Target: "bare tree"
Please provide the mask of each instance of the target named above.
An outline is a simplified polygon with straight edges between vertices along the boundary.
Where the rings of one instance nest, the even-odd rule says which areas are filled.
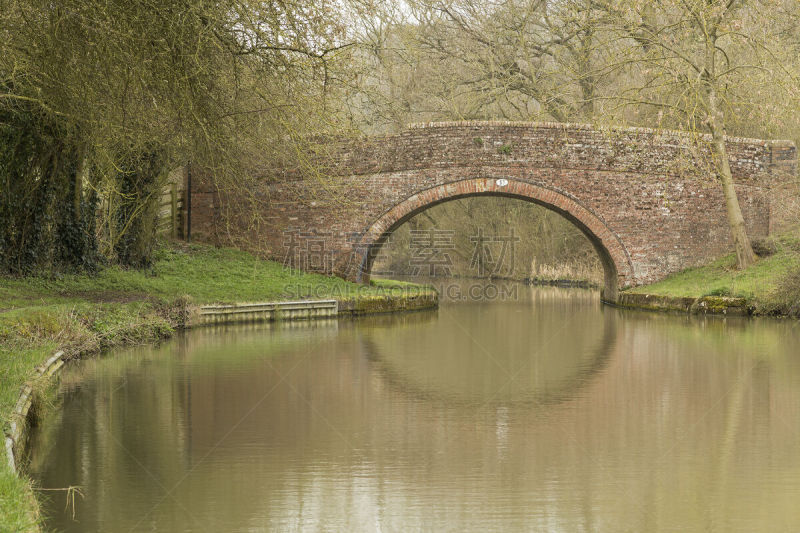
[[[395,123],[414,121],[459,119],[555,120],[559,121],[592,120],[597,86],[605,82],[604,71],[595,63],[602,62],[606,49],[598,44],[595,29],[599,12],[588,5],[588,0],[569,0],[561,2],[514,0],[500,2],[477,0],[412,0],[406,12],[394,10],[391,18],[378,17],[384,24],[373,24],[364,37],[373,52],[374,69],[369,75],[373,112],[389,109]]]
[[[657,109],[660,121],[700,134],[697,140],[707,144],[712,156],[712,167],[719,180],[725,200],[729,226],[734,243],[739,269],[750,265],[755,259],[733,183],[725,139],[728,127],[738,113],[749,111],[751,115],[763,103],[764,93],[759,86],[773,91],[776,86],[785,89],[784,98],[796,97],[796,87],[790,82],[795,77],[780,45],[779,24],[764,24],[763,15],[781,4],[778,0],[629,0],[616,1],[597,0],[593,6],[603,12],[605,29],[616,34],[620,42],[628,44],[616,48],[622,51],[617,60],[604,67],[624,71],[627,84],[616,94],[604,95],[604,99],[622,106]]]

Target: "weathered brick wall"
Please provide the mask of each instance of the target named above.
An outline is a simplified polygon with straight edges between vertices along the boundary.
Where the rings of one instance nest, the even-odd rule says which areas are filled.
[[[800,219],[800,180],[797,173],[797,150],[793,143],[776,141],[771,144],[771,152],[768,167],[769,173],[770,233],[776,232],[796,225]]]
[[[263,188],[254,195],[268,200],[261,209],[262,224],[255,226],[242,210],[223,210],[227,196],[201,184],[193,195],[194,233],[210,240],[224,240],[312,270],[332,270],[351,279],[362,279],[371,266],[371,255],[394,228],[431,204],[454,198],[482,194],[504,195],[530,200],[555,209],[574,221],[597,246],[607,271],[607,285],[629,286],[656,281],[669,273],[701,263],[728,251],[732,246],[720,186],[711,172],[710,155],[703,142],[683,133],[637,129],[597,130],[581,125],[484,122],[418,125],[400,134],[318,145],[318,160],[327,179],[311,178],[290,169],[278,169],[283,180],[264,178]],[[796,169],[796,150],[791,143],[731,138],[728,142],[732,171],[750,236],[763,236],[782,223],[774,192],[789,182]]]

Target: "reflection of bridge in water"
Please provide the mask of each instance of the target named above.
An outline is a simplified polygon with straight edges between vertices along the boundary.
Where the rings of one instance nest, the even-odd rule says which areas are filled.
[[[537,317],[537,323],[532,324],[530,315],[522,311],[527,303],[505,303],[490,306],[481,319],[497,322],[498,327],[480,329],[470,322],[468,307],[451,306],[441,309],[438,314],[425,314],[400,324],[391,320],[366,320],[358,329],[362,353],[392,390],[419,400],[441,402],[449,407],[462,406],[547,406],[572,399],[605,366],[615,347],[617,336],[616,312],[585,305],[545,308],[546,316]],[[579,300],[598,299],[587,292]],[[500,312],[511,305],[514,312]],[[577,328],[581,330],[581,335],[570,335]],[[492,309],[500,313],[492,317]]]

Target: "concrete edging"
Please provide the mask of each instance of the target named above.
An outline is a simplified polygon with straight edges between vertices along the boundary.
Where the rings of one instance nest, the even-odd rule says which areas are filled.
[[[36,374],[21,387],[21,392],[10,419],[10,429],[5,436],[5,446],[10,469],[15,473],[18,473],[17,463],[15,455],[15,448],[26,438],[28,425],[27,421],[33,401],[33,390],[40,380],[52,378],[64,366],[63,351],[57,351],[56,353],[36,369]]]
[[[270,302],[243,304],[221,305],[207,305],[190,312],[188,327],[211,324],[221,324],[284,320],[294,320],[335,317],[339,311],[339,305],[337,300],[308,300],[304,301],[284,302]]]
[[[752,307],[745,298],[739,298],[719,296],[705,296],[697,298],[691,297],[677,297],[654,295],[643,293],[630,293],[622,292],[615,302],[606,302],[622,308],[647,310],[667,312],[676,312],[699,315],[744,316],[750,316],[753,311]]]

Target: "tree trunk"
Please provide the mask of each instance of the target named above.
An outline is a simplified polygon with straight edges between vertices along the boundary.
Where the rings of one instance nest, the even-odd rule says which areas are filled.
[[[750,240],[747,234],[744,220],[735,190],[728,157],[721,117],[721,113],[717,106],[715,87],[709,87],[709,125],[712,135],[712,141],[711,148],[718,177],[721,183],[725,200],[728,221],[735,248],[737,259],[737,268],[743,269],[754,263],[756,259]]]

